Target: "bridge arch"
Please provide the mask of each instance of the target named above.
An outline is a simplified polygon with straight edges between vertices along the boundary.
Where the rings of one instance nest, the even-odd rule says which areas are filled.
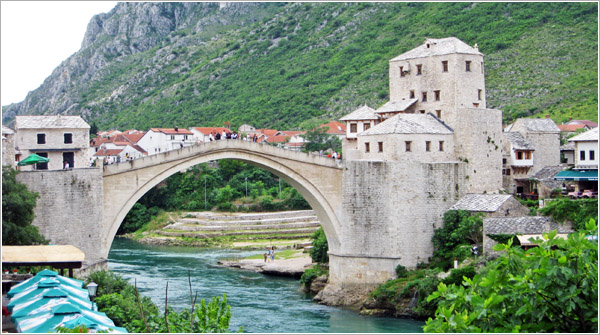
[[[131,208],[145,193],[170,176],[193,166],[213,160],[232,159],[239,160],[267,170],[288,182],[304,197],[314,210],[323,227],[327,237],[330,251],[335,252],[340,249],[341,222],[340,217],[342,210],[342,169],[341,162],[323,157],[283,149],[267,145],[238,140],[220,140],[196,145],[114,165],[105,166],[103,174],[104,192],[104,205],[102,249],[103,257],[107,258],[112,242],[121,223]]]

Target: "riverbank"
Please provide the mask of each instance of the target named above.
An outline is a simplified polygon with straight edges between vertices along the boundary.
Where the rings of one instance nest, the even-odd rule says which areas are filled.
[[[296,278],[300,278],[306,269],[311,267],[313,265],[311,257],[305,254],[303,255],[287,259],[280,260],[276,260],[272,262],[265,262],[264,259],[252,259],[230,260],[219,260],[218,264],[223,267],[236,268],[251,271],[268,275],[273,275]]]

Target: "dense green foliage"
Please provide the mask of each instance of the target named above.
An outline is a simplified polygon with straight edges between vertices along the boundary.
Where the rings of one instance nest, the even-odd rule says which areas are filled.
[[[36,204],[36,199],[40,196],[34,192],[30,192],[24,184],[17,182],[16,177],[18,172],[9,166],[2,166],[2,245],[23,245],[46,244],[49,242],[39,232],[38,228],[32,225],[35,216],[34,211]]]
[[[159,332],[184,333],[218,333],[229,332],[229,322],[231,318],[231,312],[225,294],[222,299],[218,297],[213,297],[210,303],[206,303],[204,299],[200,300],[200,305],[195,304],[193,309],[185,309],[179,312],[174,311],[171,307],[167,306],[167,323],[164,316],[150,298],[138,296],[135,288],[119,275],[106,271],[98,271],[89,275],[88,282],[93,281],[98,284],[98,291],[96,301],[99,311],[103,312],[114,321],[116,326],[124,327],[130,332],[143,333],[150,332],[155,333]]]
[[[395,271],[397,278],[403,278],[408,277],[409,272],[406,268],[405,266],[399,264],[399,265],[396,266]]]
[[[310,287],[311,284],[313,280],[320,276],[325,274],[326,275],[328,274],[328,270],[324,268],[319,264],[315,264],[314,266],[306,270],[302,275],[300,279],[300,282],[304,285],[305,289]]]
[[[585,238],[586,234],[599,234],[594,220],[590,220],[586,225],[586,229],[569,235],[568,239],[556,238],[556,231],[546,234],[547,241],[539,241],[539,246],[526,251],[508,244],[497,244],[493,250],[506,252],[496,260],[489,263],[472,279],[465,279],[465,286],[439,284],[437,291],[429,297],[428,301],[440,300],[434,318],[430,318],[424,327],[424,332],[467,332],[471,333],[492,332],[523,332],[598,333],[598,243]]]
[[[320,263],[326,263],[329,261],[328,254],[328,244],[326,236],[324,231],[322,227],[320,227],[319,230],[315,231],[311,237],[312,241],[312,245],[313,247],[310,251],[310,255],[313,262]]]
[[[142,203],[136,203],[128,213],[124,219],[122,223],[117,232],[117,235],[120,235],[137,231],[139,229],[145,224],[150,221],[152,217],[157,215],[160,211],[160,208],[156,207],[146,208]]]
[[[551,217],[555,222],[569,222],[573,224],[575,230],[577,230],[585,228],[585,224],[591,219],[598,221],[598,199],[580,199],[574,200],[566,198],[562,198],[547,203],[545,207],[539,210],[541,214]]]
[[[202,164],[195,166],[188,171],[174,174],[144,195],[128,215],[132,222],[140,222],[149,218],[157,213],[156,207],[166,210],[182,210],[195,211],[216,208],[220,210],[231,211],[250,211],[255,212],[266,211],[308,209],[311,207],[298,192],[286,182],[265,170],[240,161],[227,160],[219,160],[219,168],[212,168],[207,164]]]
[[[227,22],[220,28],[209,25],[195,31],[191,26],[165,34],[154,47],[143,52],[130,54],[136,45],[123,46],[124,54],[110,48],[104,58],[109,64],[77,85],[63,87],[89,123],[95,121],[100,129],[163,127],[177,124],[181,127],[219,125],[227,121],[236,127],[243,123],[279,129],[301,127],[303,123],[340,117],[365,104],[377,108],[388,100],[388,60],[418,46],[427,38],[457,37],[470,45],[477,44],[486,57],[487,107],[503,109],[505,119],[550,114],[557,123],[572,118],[597,119],[598,36],[597,3],[557,3],[481,2],[409,3],[288,3],[266,4],[228,18],[216,19],[220,12],[216,4],[200,15],[215,15],[214,22]],[[161,4],[163,12],[174,16],[178,3]],[[50,97],[34,95],[37,101],[29,101],[30,113],[36,106]],[[109,41],[105,39],[80,52],[87,55]],[[258,22],[249,25],[247,17],[258,17]],[[108,100],[113,92],[122,92]],[[5,114],[12,115],[10,105]]]
[[[325,151],[331,149],[337,152],[341,152],[342,147],[341,140],[336,136],[327,134],[328,127],[324,127],[320,128],[316,128],[312,130],[306,132],[304,138],[308,143],[305,144],[304,151],[307,152]]]
[[[461,261],[471,255],[471,245],[475,244],[481,245],[483,238],[482,234],[483,222],[481,215],[471,215],[470,212],[462,210],[450,210],[445,213],[443,217],[443,227],[435,229],[432,240],[434,249],[432,265],[446,269],[450,268],[454,259]]]

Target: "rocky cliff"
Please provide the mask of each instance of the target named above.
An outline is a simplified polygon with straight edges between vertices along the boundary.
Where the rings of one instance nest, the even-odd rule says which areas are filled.
[[[81,48],[53,71],[40,87],[30,93],[23,102],[2,107],[3,121],[8,123],[18,114],[77,114],[102,128],[135,128],[212,125],[251,123],[258,127],[292,128],[342,116],[365,103],[376,109],[388,100],[388,60],[419,45],[427,38],[455,36],[469,44],[477,44],[486,57],[487,106],[504,110],[505,119],[527,116],[550,114],[558,122],[569,117],[597,119],[597,49],[598,32],[596,3],[265,3],[122,2],[108,13],[95,16],[89,23]]]

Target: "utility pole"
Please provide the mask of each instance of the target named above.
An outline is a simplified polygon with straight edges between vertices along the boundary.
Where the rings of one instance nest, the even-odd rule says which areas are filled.
[[[247,179],[249,178],[245,177],[245,183],[246,195],[246,199],[248,196],[248,192]]]
[[[205,184],[205,210],[207,209],[207,177],[206,175],[204,176]]]

